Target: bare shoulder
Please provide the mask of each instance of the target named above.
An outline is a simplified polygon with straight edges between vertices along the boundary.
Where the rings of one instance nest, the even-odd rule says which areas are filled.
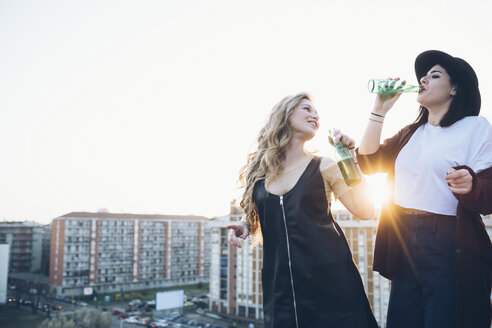
[[[336,162],[333,158],[322,156],[320,162],[320,171],[325,171],[335,166],[336,168],[337,164]]]

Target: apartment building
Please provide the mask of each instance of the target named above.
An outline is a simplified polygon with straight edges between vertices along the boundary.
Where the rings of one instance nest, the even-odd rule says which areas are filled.
[[[56,290],[57,295],[80,295],[85,287],[92,287],[97,292],[115,292],[208,282],[209,277],[210,257],[209,231],[207,227],[208,219],[200,216],[158,215],[101,213],[73,212],[52,220],[50,255],[50,283]]]
[[[50,256],[50,252],[51,230],[51,224],[47,224],[42,227],[43,230],[42,245],[41,270],[41,274],[45,276],[49,276]]]
[[[6,303],[7,295],[8,268],[9,258],[9,250],[10,246],[7,244],[0,244],[0,305]]]
[[[334,218],[343,230],[352,253],[353,259],[358,268],[372,309],[378,323],[382,327],[386,327],[386,316],[389,298],[390,286],[390,281],[383,277],[372,269],[373,257],[378,221],[374,221],[360,220],[352,216],[353,215],[344,209],[339,211],[333,211]]]
[[[254,326],[261,326],[263,319],[263,304],[261,284],[261,271],[263,254],[261,245],[253,248],[249,246],[249,241],[243,241],[243,247],[239,249],[234,247],[230,247],[228,243],[228,231],[224,228],[231,222],[239,221],[243,214],[236,204],[232,201],[230,215],[220,217],[210,223],[211,252],[210,265],[210,310],[233,318],[257,324]]]
[[[211,242],[210,310],[219,313],[240,318],[261,324],[263,317],[261,281],[262,249],[261,245],[251,248],[248,242],[243,242],[243,247],[239,249],[234,247],[230,247],[228,243],[228,231],[224,228],[228,223],[240,220],[241,214],[236,212],[219,218],[210,224]],[[377,225],[377,221],[361,221],[355,218],[347,211],[336,211],[332,214],[343,230],[352,251],[354,261],[358,267],[372,308],[380,326],[384,326],[389,296],[389,281],[372,270],[372,262],[373,250]]]
[[[42,243],[43,231],[41,225],[33,222],[26,221],[24,222],[0,222],[0,244],[10,244],[10,249],[9,264],[8,268],[10,273],[30,272],[38,272],[41,270],[42,248]]]

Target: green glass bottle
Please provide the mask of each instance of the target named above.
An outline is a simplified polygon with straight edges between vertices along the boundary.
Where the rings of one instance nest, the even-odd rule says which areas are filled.
[[[423,89],[419,86],[411,85],[405,83],[400,80],[393,80],[375,79],[371,79],[368,83],[368,89],[371,93],[375,93],[384,95],[388,95],[395,94],[399,92],[419,92]]]
[[[329,136],[332,140],[335,151],[335,158],[345,181],[348,186],[355,186],[361,182],[361,177],[358,169],[354,161],[350,150],[345,147],[341,141],[335,144],[334,139],[334,131],[332,128],[329,132]]]

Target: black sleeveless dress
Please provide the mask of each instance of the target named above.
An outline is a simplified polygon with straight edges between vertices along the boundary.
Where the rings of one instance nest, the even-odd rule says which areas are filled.
[[[359,273],[353,261],[349,246],[341,229],[330,214],[323,177],[319,169],[321,158],[313,158],[293,188],[282,197],[266,192],[264,180],[257,182],[254,191],[254,199],[258,209],[263,239],[263,265],[262,272],[263,304],[265,328],[308,328],[312,327],[355,328],[378,327],[367,299]]]

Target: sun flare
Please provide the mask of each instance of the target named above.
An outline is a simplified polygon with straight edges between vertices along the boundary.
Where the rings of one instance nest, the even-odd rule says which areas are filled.
[[[376,207],[380,208],[386,204],[390,199],[390,188],[386,179],[386,174],[373,174],[375,175],[365,176],[369,188],[370,196],[372,197]]]

